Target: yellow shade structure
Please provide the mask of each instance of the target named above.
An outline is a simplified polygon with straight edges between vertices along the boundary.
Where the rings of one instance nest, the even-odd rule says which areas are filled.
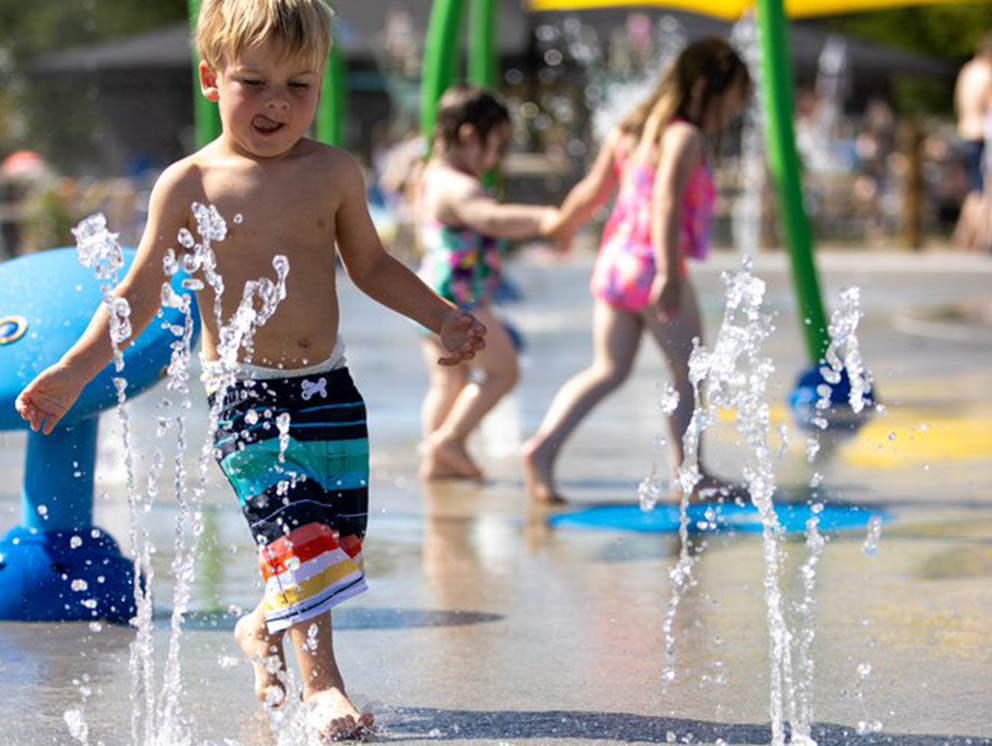
[[[626,0],[530,0],[530,8],[535,11],[574,11],[612,7],[653,6],[692,12],[732,21],[739,18],[754,6],[754,0],[643,0],[637,3]],[[960,3],[962,0],[784,0],[784,8],[786,15],[792,18],[801,18],[850,13],[916,5],[926,5]],[[977,2],[983,0],[964,0]]]

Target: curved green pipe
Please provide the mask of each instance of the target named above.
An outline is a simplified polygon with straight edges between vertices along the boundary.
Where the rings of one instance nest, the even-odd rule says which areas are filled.
[[[191,36],[190,45],[193,73],[193,97],[195,140],[195,146],[198,150],[221,135],[221,125],[218,108],[216,104],[207,100],[200,92],[199,71],[199,58],[195,46],[196,26],[200,8],[200,0],[188,0]]]
[[[344,125],[347,99],[346,94],[346,78],[344,65],[336,38],[329,52],[321,92],[321,98],[316,115],[315,134],[318,141],[331,145],[340,146],[344,145]]]
[[[437,104],[445,90],[450,86],[454,78],[458,60],[459,36],[463,14],[463,0],[435,0],[432,7],[425,45],[422,67],[420,124],[421,132],[429,148],[432,141],[436,122]]]
[[[790,254],[792,278],[801,316],[807,352],[814,366],[823,358],[830,341],[813,254],[811,229],[803,204],[803,198],[793,124],[793,83],[785,16],[782,0],[757,0],[757,16],[762,52],[762,71],[765,84],[766,140],[770,170],[778,190],[781,216],[787,247]]]
[[[496,46],[496,0],[473,0],[469,23],[469,46],[468,79],[472,84],[494,90],[498,85],[498,60]]]

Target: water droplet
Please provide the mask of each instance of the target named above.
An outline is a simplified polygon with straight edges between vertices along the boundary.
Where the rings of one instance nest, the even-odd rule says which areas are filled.
[[[42,517],[47,519],[48,510],[46,505],[38,505],[36,509],[38,515]]]
[[[90,631],[94,633],[98,633],[102,631],[103,626],[99,621],[94,621],[89,623],[89,627]]]
[[[240,213],[238,213],[233,216],[233,223],[237,224],[241,224],[243,221],[243,215]]]
[[[892,431],[887,436],[889,441],[895,441],[897,438],[896,432]]]
[[[83,542],[82,538],[77,535],[75,535],[70,538],[70,548],[75,549],[81,546]]]
[[[81,579],[76,579],[72,581],[70,588],[74,591],[78,592],[83,591],[88,589],[88,584],[85,580]]]

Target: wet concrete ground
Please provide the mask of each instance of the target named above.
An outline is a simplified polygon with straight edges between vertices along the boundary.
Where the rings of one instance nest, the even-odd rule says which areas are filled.
[[[427,380],[413,329],[342,284],[344,329],[352,369],[369,405],[373,442],[373,512],[365,550],[371,591],[335,612],[337,656],[353,696],[377,715],[380,742],[504,744],[768,743],[769,672],[760,539],[752,534],[709,536],[694,565],[697,584],[682,601],[676,622],[678,680],[663,688],[664,646],[662,627],[678,545],[673,535],[549,528],[546,514],[526,504],[515,451],[522,437],[534,430],[557,386],[589,359],[587,258],[552,264],[531,257],[510,269],[527,299],[504,310],[528,340],[519,390],[495,412],[472,446],[492,478],[485,486],[420,485],[416,480],[419,404]],[[782,403],[804,361],[784,262],[778,256],[760,257],[755,271],[769,282],[768,306],[780,314],[767,349],[778,370],[772,381],[773,422],[790,425],[790,443],[776,467],[783,494],[802,498],[814,468],[825,475],[820,491],[827,500],[884,510],[891,516],[874,557],[862,552],[863,530],[831,535],[817,572],[813,735],[820,744],[935,746],[992,743],[992,349],[987,329],[947,320],[940,307],[987,299],[992,263],[969,257],[829,254],[820,258],[829,306],[841,286],[860,284],[866,313],[860,331],[861,347],[887,410],[813,468],[804,462],[803,443]],[[89,745],[119,746],[130,742],[128,646],[134,635],[125,628],[0,623],[0,744],[73,744],[62,713],[80,708],[89,727]],[[254,745],[292,742],[271,729],[254,704],[248,667],[237,659],[230,632],[238,609],[253,606],[259,593],[251,542],[233,497],[213,466],[196,585],[182,646],[184,709],[195,744]],[[653,462],[665,470],[656,390],[665,373],[659,354],[645,343],[632,379],[584,424],[560,459],[561,483],[575,510],[599,503],[630,503]],[[122,540],[127,536],[127,513],[114,417],[104,417],[96,522]],[[151,519],[158,577],[156,641],[163,656],[168,634],[173,505],[165,488]],[[16,523],[24,434],[1,433],[0,525]],[[721,269],[734,267],[733,257],[719,255],[695,273],[711,340],[722,312]],[[730,423],[722,423],[706,444],[707,459],[721,474],[734,477],[742,462]],[[782,585],[788,600],[802,598],[798,571],[808,555],[800,536],[786,544]],[[143,454],[152,446],[151,414],[161,391],[152,391],[133,404]],[[204,432],[203,408],[195,408],[193,440]],[[858,736],[858,722],[881,723],[881,731]]]

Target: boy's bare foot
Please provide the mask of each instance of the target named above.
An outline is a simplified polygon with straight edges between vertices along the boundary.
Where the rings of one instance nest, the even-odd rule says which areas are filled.
[[[444,439],[439,437],[432,437],[427,443],[423,462],[419,474],[422,479],[430,480],[441,479],[465,479],[483,482],[484,474],[471,458],[462,443]]]
[[[239,647],[252,664],[255,678],[254,689],[259,700],[268,707],[279,708],[284,703],[286,696],[285,686],[282,679],[286,669],[282,635],[269,635],[264,622],[264,617],[259,608],[238,620],[235,629],[235,638]]]
[[[329,742],[348,740],[366,740],[374,734],[374,716],[370,713],[360,713],[340,688],[330,688],[307,695],[305,703],[308,708],[307,723],[321,739]]]
[[[531,439],[522,445],[525,489],[529,497],[536,503],[559,504],[566,502],[564,497],[555,490],[551,470],[551,461]]]

